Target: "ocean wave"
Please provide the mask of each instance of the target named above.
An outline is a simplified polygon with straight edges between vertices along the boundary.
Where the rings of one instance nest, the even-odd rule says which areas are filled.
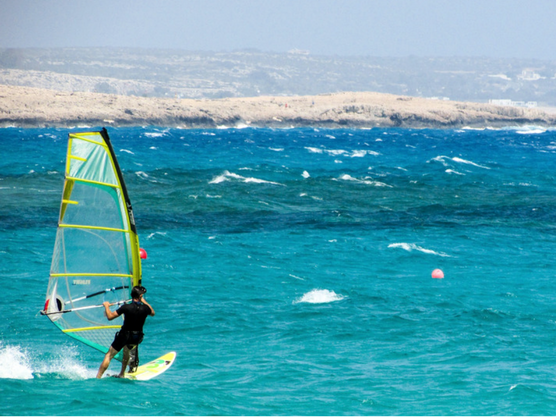
[[[269,184],[276,185],[284,186],[286,185],[275,182],[265,180],[252,177],[245,177],[228,171],[224,171],[224,173],[214,178],[208,184],[217,184],[228,181],[234,180],[238,180],[245,183]]]
[[[483,166],[475,163],[471,161],[466,160],[456,157],[455,157],[451,159],[455,162],[471,165],[481,168],[486,169],[490,169],[489,167]]]
[[[451,256],[442,252],[437,252],[433,250],[427,249],[419,246],[413,243],[393,243],[388,246],[388,248],[400,248],[410,252],[414,250],[424,253],[429,254],[431,254],[443,257],[451,257]]]
[[[540,134],[544,133],[548,130],[553,130],[540,126],[530,125],[526,125],[524,126],[510,126],[502,128],[502,130],[507,131],[512,131],[518,134]]]
[[[539,129],[521,130],[516,131],[517,134],[527,135],[528,134],[541,134],[546,132],[546,129],[538,128]]]
[[[142,171],[138,171],[134,173],[137,174],[135,175],[142,179],[146,180],[152,183],[158,183],[160,182],[152,178],[146,173]]]
[[[530,187],[537,187],[539,186],[528,182],[520,182],[518,183],[512,182],[510,183],[505,183],[502,185],[506,186],[510,186],[515,187],[513,186]]]
[[[303,296],[298,299],[294,301],[294,304],[301,303],[320,304],[333,302],[343,300],[345,297],[341,295],[337,294],[334,291],[315,289],[303,295]]]
[[[289,274],[290,277],[300,280],[305,281],[305,279],[301,277],[295,276],[297,275]]]
[[[164,137],[166,134],[166,132],[146,132],[143,134],[147,137],[151,138]]]
[[[126,149],[120,149],[120,152],[125,152],[133,155],[135,154],[131,151]]]
[[[387,184],[382,182],[372,180],[370,177],[365,177],[365,179],[361,180],[353,177],[348,174],[345,174],[339,177],[340,180],[356,182],[356,183],[360,183],[368,185],[371,185],[379,187],[386,187],[393,188],[393,186]]]
[[[428,161],[429,163],[433,161],[440,162],[446,167],[449,167],[448,162],[447,164],[446,160],[450,160],[457,163],[469,165],[485,169],[490,170],[490,168],[482,165],[480,165],[471,161],[456,157],[451,158],[451,157],[441,155],[434,158]]]
[[[167,234],[167,232],[152,232],[154,233],[150,233],[147,237],[148,240],[153,238],[154,237],[159,236],[163,236],[164,238]]]
[[[327,154],[331,156],[344,156],[353,158],[356,157],[363,157],[367,155],[371,155],[376,156],[381,155],[377,152],[368,150],[354,150],[350,151],[339,149],[326,149],[310,147],[305,147],[308,151],[312,153],[323,154]]]

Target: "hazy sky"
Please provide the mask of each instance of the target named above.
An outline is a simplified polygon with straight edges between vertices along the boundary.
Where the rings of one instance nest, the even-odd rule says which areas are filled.
[[[194,0],[0,0],[0,47],[138,47],[175,48],[189,50],[231,51],[236,49],[255,48],[264,51],[284,52],[295,48],[309,51],[313,54],[389,56],[475,56],[556,59],[556,0]]]

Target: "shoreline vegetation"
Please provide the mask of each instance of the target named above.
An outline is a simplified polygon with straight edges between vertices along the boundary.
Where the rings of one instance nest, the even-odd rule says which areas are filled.
[[[82,92],[68,92],[17,86],[0,85],[0,127],[70,127],[83,125],[92,126],[139,126],[152,125],[187,128],[245,127],[243,126],[282,128],[299,127],[346,128],[395,127],[414,128],[476,128],[532,125],[546,127],[556,126],[556,114],[537,109],[522,108],[479,103],[431,99],[370,92],[349,92],[302,96],[269,96],[238,98],[204,99],[153,98]]]

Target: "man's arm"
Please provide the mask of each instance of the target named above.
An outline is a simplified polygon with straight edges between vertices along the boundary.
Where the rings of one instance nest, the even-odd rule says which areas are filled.
[[[154,316],[155,314],[155,312],[152,306],[147,302],[146,301],[143,297],[143,295],[141,295],[140,300],[142,303],[149,307],[151,311],[150,316]]]
[[[116,312],[112,312],[109,307],[110,307],[111,304],[108,302],[104,302],[103,304],[105,308],[105,314],[107,318],[109,321],[113,320],[118,317],[119,317],[119,314]]]

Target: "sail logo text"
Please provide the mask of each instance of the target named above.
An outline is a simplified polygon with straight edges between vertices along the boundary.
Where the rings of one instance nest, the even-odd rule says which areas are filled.
[[[90,285],[90,280],[73,280],[73,285]]]

